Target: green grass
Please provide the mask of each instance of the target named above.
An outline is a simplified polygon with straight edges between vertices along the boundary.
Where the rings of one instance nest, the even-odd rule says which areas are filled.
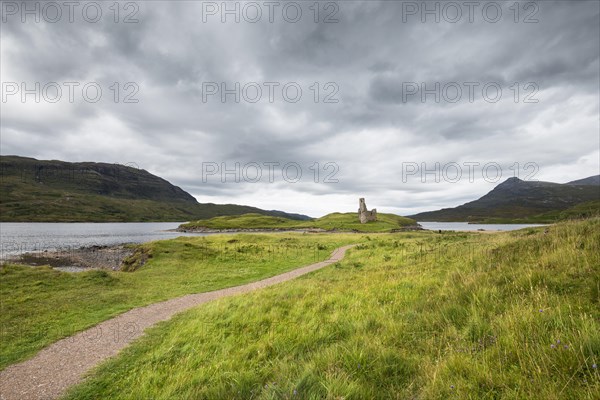
[[[251,213],[237,216],[225,216],[191,222],[181,225],[180,228],[190,230],[205,228],[217,230],[236,229],[262,229],[266,230],[271,229],[283,230],[302,229],[323,229],[329,231],[379,232],[388,232],[401,229],[409,226],[416,225],[416,221],[411,219],[392,214],[384,214],[378,213],[378,220],[364,224],[359,223],[357,213],[332,213],[320,218],[307,221],[298,221],[285,218],[260,215]]]
[[[600,219],[563,223],[550,227],[495,234],[417,232],[372,236],[351,251],[343,261],[290,282],[244,296],[219,300],[196,308],[158,325],[115,358],[103,364],[88,380],[71,391],[67,399],[151,399],[373,399],[600,399],[600,371],[592,365],[600,363]]]
[[[172,240],[154,242],[142,245],[140,249],[149,257],[148,262],[140,268],[132,257],[130,268],[136,272],[116,272],[94,271],[74,274],[61,272],[47,267],[30,267],[14,265],[0,266],[0,368],[24,359],[51,343],[133,308],[185,294],[209,291],[242,284],[277,274],[327,258],[335,247],[361,240],[357,235],[287,234],[261,235],[242,234],[236,235],[201,237],[183,237]]]

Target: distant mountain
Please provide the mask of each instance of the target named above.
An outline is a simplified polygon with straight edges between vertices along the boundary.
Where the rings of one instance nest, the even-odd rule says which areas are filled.
[[[111,221],[119,222],[132,221],[184,221],[211,218],[217,216],[253,213],[272,216],[280,216],[297,220],[307,220],[308,216],[287,213],[275,210],[269,211],[253,207],[230,204],[222,205],[209,203],[205,204],[198,203],[194,197],[180,188],[159,177],[139,168],[117,164],[85,162],[73,163],[54,160],[50,161],[14,156],[0,156],[0,221],[27,222],[88,221],[92,222]]]
[[[513,176],[497,186],[491,191],[479,199],[454,208],[448,208],[436,211],[419,213],[408,217],[421,221],[463,221],[510,222],[510,220],[531,218],[546,213],[565,210],[582,203],[600,200],[600,176],[594,176],[564,184],[534,181],[523,181]]]
[[[595,175],[597,176],[591,176],[587,178],[582,179],[573,181],[566,183],[568,185],[587,185],[600,186],[600,175]]]

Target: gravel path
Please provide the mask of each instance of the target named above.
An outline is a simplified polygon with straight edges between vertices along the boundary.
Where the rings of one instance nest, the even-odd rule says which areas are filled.
[[[204,303],[224,297],[246,293],[287,281],[329,265],[342,259],[351,245],[336,249],[328,260],[300,268],[262,280],[243,285],[210,292],[188,295],[143,307],[133,309],[112,319],[102,322],[94,327],[70,337],[61,340],[40,351],[37,355],[30,359],[10,366],[0,372],[0,400],[54,399],[62,395],[71,386],[81,382],[85,373],[106,359],[115,355],[132,341],[143,335],[144,330],[161,321],[169,320],[175,314]]]

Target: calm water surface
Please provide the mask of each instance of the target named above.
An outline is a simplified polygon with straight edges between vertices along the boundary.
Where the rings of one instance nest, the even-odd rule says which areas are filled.
[[[424,229],[433,230],[440,230],[447,231],[451,230],[458,231],[476,231],[480,229],[487,231],[508,231],[521,229],[531,227],[545,226],[542,224],[471,224],[464,222],[418,222]]]
[[[182,222],[146,223],[10,223],[0,222],[0,258],[30,252],[48,250],[60,250],[97,245],[111,245],[125,243],[140,243],[157,240],[175,238],[181,236],[203,236],[207,234],[193,233],[167,232],[167,230],[177,228]]]

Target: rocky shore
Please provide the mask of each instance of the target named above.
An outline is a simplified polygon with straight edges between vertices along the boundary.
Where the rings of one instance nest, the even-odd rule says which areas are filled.
[[[8,258],[5,262],[15,263],[33,266],[37,266],[48,265],[52,268],[66,272],[80,272],[93,269],[116,270],[120,270],[123,260],[133,254],[134,248],[127,245],[101,246],[95,245],[94,246],[84,247],[74,249],[36,252],[31,252]]]

